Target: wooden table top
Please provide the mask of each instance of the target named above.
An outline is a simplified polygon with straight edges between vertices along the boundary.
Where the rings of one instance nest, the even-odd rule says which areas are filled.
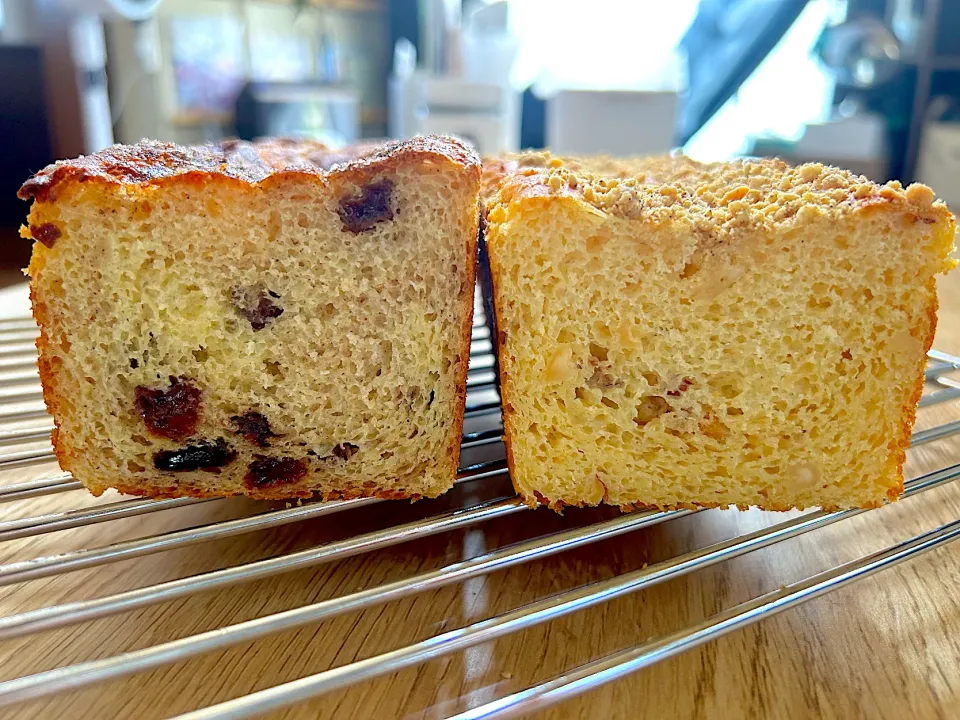
[[[547,710],[537,718],[957,718],[960,695],[960,546],[955,543]],[[584,662],[687,626],[723,609],[960,517],[960,485],[953,484],[686,576],[444,658],[331,693],[271,715],[286,718],[441,718],[542,681]],[[787,514],[709,510],[479,578],[150,671],[0,710],[2,718],[168,717],[381,653],[498,614],[564,589],[613,576],[783,520]],[[518,541],[615,515],[611,510],[574,510],[562,517],[540,509],[339,561],[23,638],[0,642],[0,680],[139,648],[404,578]],[[0,587],[0,615],[116,592],[285,553],[429,515],[460,504],[510,492],[502,482],[473,482],[434,502],[382,504],[59,576]],[[252,514],[266,506],[233,498],[0,544],[1,564]],[[935,348],[960,354],[960,272],[941,281],[941,320]],[[97,500],[80,491],[0,505],[0,520],[118,500],[111,493]],[[906,471],[909,478],[960,460],[960,436],[911,449]],[[917,430],[960,417],[960,400],[920,410]],[[37,468],[3,473],[3,484],[37,476]],[[50,464],[40,467],[44,475],[59,472]]]

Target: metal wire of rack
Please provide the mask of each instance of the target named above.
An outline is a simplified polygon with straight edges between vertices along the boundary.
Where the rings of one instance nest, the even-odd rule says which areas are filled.
[[[688,510],[635,512],[527,540],[392,582],[136,650],[0,682],[0,707],[168,665],[202,654],[462,582],[691,514]],[[642,568],[562,591],[509,611],[390,651],[178,716],[191,719],[242,718],[273,710],[468,648],[685,575],[869,511],[810,512]],[[540,709],[622,677],[960,538],[960,518],[930,531],[732,607],[682,630],[577,666],[556,677],[454,716],[460,720],[509,716]],[[98,597],[60,603],[0,617],[0,641],[69,626],[374,551],[507,516],[533,511],[515,496],[441,511],[421,520],[395,525],[298,551]],[[0,565],[0,586],[71,572],[306,520],[380,502],[375,498],[298,505],[204,525]],[[42,403],[35,367],[35,325],[29,317],[0,321],[0,474],[49,463],[53,457],[47,441],[51,427]],[[502,457],[500,411],[489,328],[479,308],[473,331],[460,484],[507,477]],[[0,521],[0,542],[30,537],[219,500],[221,499],[126,499],[90,507]],[[960,358],[931,350],[925,379],[933,390],[922,397],[921,407],[960,398],[960,384],[946,375],[960,369]],[[0,486],[0,505],[79,489],[81,485],[64,472]],[[960,476],[960,462],[906,482],[905,498],[945,485]],[[914,433],[912,447],[960,433],[960,420]]]

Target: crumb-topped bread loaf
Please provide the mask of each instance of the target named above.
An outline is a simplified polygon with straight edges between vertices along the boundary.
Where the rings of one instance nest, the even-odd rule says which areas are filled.
[[[89,157],[54,164],[25,183],[19,195],[34,200],[23,236],[36,240],[29,270],[34,313],[41,328],[39,362],[46,403],[55,420],[54,445],[61,465],[97,495],[107,488],[154,497],[246,494],[257,498],[437,496],[453,485],[458,463],[472,320],[480,169],[476,154],[454,139],[432,137],[342,152],[302,141],[228,142],[193,149],[152,142],[110,148]]]
[[[776,160],[704,165],[677,156],[618,164],[608,161],[569,162],[544,155],[525,155],[485,167],[486,235],[493,280],[508,459],[515,487],[530,500],[555,506],[606,503],[624,506],[759,506],[766,509],[871,507],[896,498],[903,490],[902,470],[936,321],[936,275],[950,269],[955,226],[949,210],[925,186],[878,185],[844,171],[813,164],[792,168]]]

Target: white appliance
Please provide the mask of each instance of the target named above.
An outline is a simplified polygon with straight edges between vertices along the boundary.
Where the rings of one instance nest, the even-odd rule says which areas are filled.
[[[960,122],[948,122],[936,121],[926,123],[923,132],[917,170],[917,180],[937,190],[941,198],[952,208],[960,208]]]
[[[153,15],[162,0],[58,0],[59,4],[74,15],[69,30],[71,59],[74,61],[84,140],[84,153],[92,153],[114,143],[112,116],[108,92],[106,69],[107,61],[103,19],[114,19],[142,21]]]
[[[409,137],[416,134],[444,133],[457,136],[473,144],[482,155],[518,150],[519,146],[520,126],[520,94],[508,86],[496,84],[471,82],[457,78],[437,77],[416,73],[404,78],[391,78],[389,89],[389,104],[390,112],[388,132],[393,137]]]
[[[517,40],[507,30],[507,4],[503,2],[480,6],[468,13],[463,28],[439,10],[449,4],[444,0],[434,0],[427,4],[443,22],[438,27],[427,22],[428,53],[426,66],[418,70],[416,52],[412,44],[404,39],[399,40],[394,50],[393,74],[388,83],[388,133],[394,137],[409,137],[416,134],[444,133],[457,136],[473,144],[482,155],[519,150],[521,114],[521,93],[510,84],[510,72],[517,55]],[[439,45],[445,48],[443,63],[431,49]]]
[[[560,90],[546,102],[545,129],[548,149],[557,154],[607,154],[615,156],[647,155],[667,152],[675,146],[678,97],[675,91],[628,91]]]
[[[882,115],[866,112],[859,112],[847,117],[837,117],[828,121],[807,125],[802,136],[793,146],[785,159],[796,164],[807,162],[822,162],[849,170],[878,182],[886,182],[889,168],[886,119]]]
[[[950,96],[939,96],[932,99],[927,110],[921,137],[916,175],[916,180],[935,189],[943,200],[955,211],[960,205],[960,109]]]
[[[43,46],[55,149],[57,156],[72,156],[82,153],[90,154],[114,142],[106,70],[106,51],[103,20],[127,20],[141,24],[154,15],[161,0],[11,0],[4,0],[5,16],[2,41]]]

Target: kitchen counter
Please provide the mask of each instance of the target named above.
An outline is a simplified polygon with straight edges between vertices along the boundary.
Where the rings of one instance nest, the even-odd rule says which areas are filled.
[[[960,698],[960,543],[955,543],[547,710],[537,718],[955,718]],[[1,709],[3,718],[117,717],[158,718],[185,712],[381,653],[498,614],[559,591],[643,567],[687,551],[779,522],[796,514],[708,510],[488,575],[127,677]],[[960,484],[954,483],[683,577],[458,653],[301,703],[270,717],[309,718],[444,717],[550,678],[584,662],[690,625],[723,609],[960,517]],[[543,508],[261,580],[0,643],[0,678],[4,680],[78,661],[102,658],[364,589],[440,567],[518,541],[616,516],[613,510],[571,510],[561,517]],[[287,553],[424,517],[462,504],[509,494],[509,484],[497,479],[462,485],[439,501],[377,504],[283,526],[0,588],[0,615],[58,603],[86,599]],[[0,542],[0,563],[5,564],[263,512],[267,506],[242,499],[217,500],[35,537]],[[112,492],[98,500],[78,491],[0,504],[0,521],[119,501]],[[960,272],[941,280],[941,318],[935,348],[960,355]],[[908,478],[960,461],[960,435],[911,449],[905,471]],[[960,399],[920,410],[917,430],[960,418]],[[54,463],[2,472],[3,484],[60,472]],[[23,287],[7,292],[0,306],[14,314],[24,301]]]

